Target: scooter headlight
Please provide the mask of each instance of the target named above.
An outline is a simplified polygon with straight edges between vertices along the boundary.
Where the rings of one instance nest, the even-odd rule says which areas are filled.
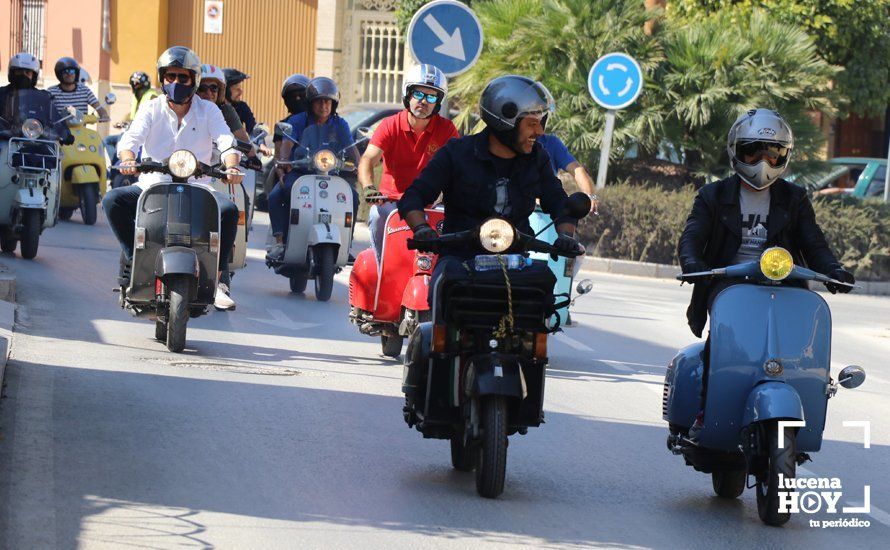
[[[189,150],[176,150],[170,157],[168,161],[168,167],[172,175],[178,178],[187,178],[192,176],[197,169],[197,159]]]
[[[23,136],[29,139],[38,139],[43,133],[44,129],[42,123],[36,119],[32,118],[28,118],[23,123],[21,128]]]
[[[314,156],[314,163],[317,171],[326,173],[334,169],[337,164],[337,157],[331,150],[319,150]]]
[[[773,281],[780,281],[785,279],[791,272],[794,266],[793,260],[791,255],[786,249],[779,247],[773,247],[763,252],[760,259],[760,268],[764,276]]]
[[[483,223],[479,230],[479,236],[482,247],[486,250],[493,253],[503,253],[511,247],[515,239],[515,229],[508,221],[498,218],[492,218]]]

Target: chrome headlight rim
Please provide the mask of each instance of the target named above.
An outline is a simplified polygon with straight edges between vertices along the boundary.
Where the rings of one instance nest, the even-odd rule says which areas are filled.
[[[479,241],[482,248],[491,253],[498,254],[504,253],[512,247],[516,240],[516,229],[510,222],[502,218],[489,218],[479,227]]]
[[[44,128],[42,123],[38,120],[34,118],[27,118],[22,124],[21,129],[23,136],[29,139],[37,139],[43,134]]]
[[[337,158],[333,151],[329,149],[322,149],[313,154],[313,163],[317,171],[324,173],[326,173],[336,168],[337,164]]]
[[[789,251],[781,247],[770,247],[762,253],[759,262],[759,267],[762,274],[769,280],[778,282],[787,278],[793,270],[794,264],[793,259]]]
[[[178,178],[188,178],[195,174],[198,166],[197,159],[193,153],[183,148],[172,153],[168,160],[168,168],[171,174]]]

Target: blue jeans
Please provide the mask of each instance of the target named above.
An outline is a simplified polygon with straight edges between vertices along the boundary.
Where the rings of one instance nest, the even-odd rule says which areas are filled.
[[[388,201],[380,205],[373,205],[370,209],[368,219],[368,225],[371,236],[371,246],[375,253],[379,265],[382,250],[386,220],[391,212],[397,208],[397,203],[393,201]]]

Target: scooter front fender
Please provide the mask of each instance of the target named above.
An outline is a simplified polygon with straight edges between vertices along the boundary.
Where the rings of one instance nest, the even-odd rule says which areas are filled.
[[[467,387],[472,397],[495,395],[524,399],[527,394],[527,388],[519,359],[515,356],[497,353],[488,353],[473,356],[469,359],[467,371]]]
[[[308,245],[313,246],[319,244],[335,244],[339,246],[341,244],[340,235],[340,227],[334,224],[327,224],[327,225],[319,223],[320,224],[315,224],[309,232],[308,239]]]
[[[802,402],[798,392],[790,385],[783,382],[764,382],[754,387],[748,395],[743,416],[742,426],[746,427],[754,423],[775,419],[805,420]]]
[[[71,172],[71,184],[76,185],[80,184],[97,183],[101,182],[99,172],[94,165],[80,165],[73,168]]]
[[[46,199],[42,191],[38,186],[34,188],[22,188],[17,191],[16,200],[20,208],[31,209],[42,209],[46,208]]]
[[[155,276],[163,278],[164,276],[174,274],[186,274],[198,277],[200,273],[200,266],[198,256],[196,251],[190,248],[182,247],[176,247],[163,248],[156,257],[155,268]]]
[[[409,279],[404,291],[402,299],[402,305],[404,308],[416,311],[427,311],[430,309],[428,301],[429,287],[431,276],[427,274],[418,274]]]

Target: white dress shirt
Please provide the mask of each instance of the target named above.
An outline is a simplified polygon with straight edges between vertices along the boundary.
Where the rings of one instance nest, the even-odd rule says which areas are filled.
[[[235,139],[230,131],[218,106],[214,103],[194,96],[191,101],[191,107],[180,123],[177,115],[169,106],[163,94],[138,110],[137,115],[118,143],[118,149],[131,151],[135,154],[142,146],[142,158],[160,162],[165,161],[175,150],[186,149],[193,153],[199,162],[210,165],[214,143],[227,155],[234,153],[240,158],[240,154],[235,148]],[[144,190],[152,184],[164,181],[170,181],[170,176],[156,173],[141,173],[137,184]],[[202,178],[199,182],[208,183],[210,178]]]

